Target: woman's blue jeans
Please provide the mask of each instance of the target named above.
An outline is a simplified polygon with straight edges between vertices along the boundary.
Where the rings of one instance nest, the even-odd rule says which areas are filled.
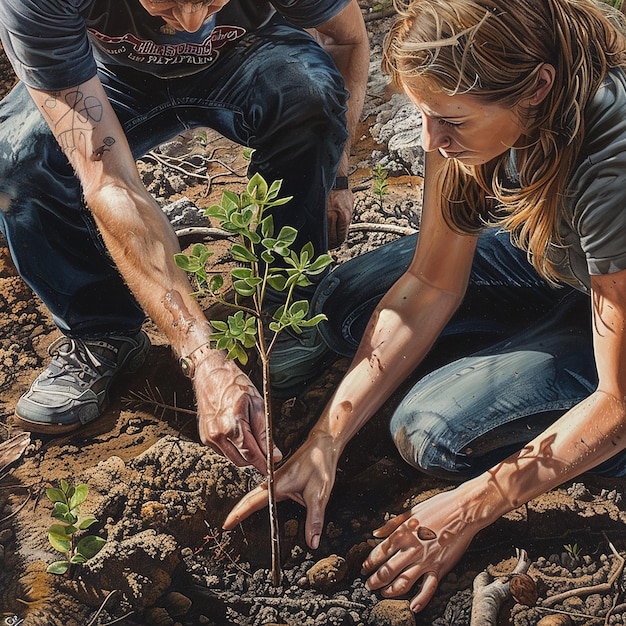
[[[570,287],[555,289],[542,279],[527,260],[525,253],[511,245],[508,234],[491,230],[479,237],[467,293],[461,306],[424,362],[426,373],[408,392],[393,414],[390,425],[392,437],[402,457],[411,465],[431,475],[447,479],[460,480],[474,476],[491,467],[522,447],[568,410],[593,392],[597,384],[591,329],[590,297]],[[417,239],[415,234],[340,265],[322,282],[316,294],[316,312],[325,311],[330,321],[321,329],[325,340],[343,354],[351,354],[377,301],[410,264]],[[597,473],[613,476],[626,475],[626,453],[621,453],[595,469]]]
[[[260,172],[269,182],[283,179],[282,194],[294,199],[273,212],[276,230],[286,223],[298,229],[301,244],[311,240],[317,253],[327,251],[326,198],[333,181],[347,135],[345,113],[347,96],[343,81],[330,56],[307,34],[277,16],[259,32],[246,36],[205,71],[184,78],[161,79],[125,68],[101,67],[98,73],[136,158],[191,127],[211,127],[234,142],[254,148],[249,173]],[[18,271],[51,312],[57,325],[68,336],[87,337],[115,333],[133,334],[146,317],[121,278],[103,246],[89,210],[83,205],[81,185],[23,84],[19,84],[0,104],[0,228],[5,236]]]

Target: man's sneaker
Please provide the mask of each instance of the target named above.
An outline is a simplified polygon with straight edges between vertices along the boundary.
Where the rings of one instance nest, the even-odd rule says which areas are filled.
[[[107,404],[110,387],[119,375],[124,372],[132,373],[142,365],[150,347],[150,341],[142,330],[132,337],[118,336],[107,336],[96,339],[75,339],[64,336],[58,338],[48,347],[52,359],[48,366],[33,382],[30,389],[18,401],[15,412],[15,420],[21,427],[34,432],[49,434],[58,434],[72,431],[100,416]]]
[[[323,340],[316,327],[304,328],[300,335],[290,330],[285,330],[280,333],[270,356],[270,380],[273,393],[277,397],[288,397],[302,390],[308,381],[318,374],[326,358],[333,354]]]

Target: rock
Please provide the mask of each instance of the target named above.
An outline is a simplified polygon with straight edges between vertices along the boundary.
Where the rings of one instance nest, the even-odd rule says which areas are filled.
[[[158,530],[166,529],[169,519],[167,508],[161,502],[149,501],[142,504],[140,514],[143,523],[146,528],[154,528]]]
[[[368,543],[364,541],[351,547],[348,551],[346,557],[346,562],[348,570],[348,578],[356,578],[361,572],[363,562],[372,549]]]
[[[568,615],[560,614],[552,614],[544,617],[537,622],[537,626],[573,626],[573,623],[571,619]]]
[[[368,622],[368,626],[416,626],[415,614],[410,610],[410,606],[408,600],[383,600],[375,605],[370,614]]]
[[[347,572],[347,565],[345,559],[337,555],[333,554],[315,563],[308,571],[306,575],[310,587],[318,590],[327,592],[335,588],[345,579]]]
[[[204,217],[203,212],[196,204],[186,197],[183,197],[175,201],[162,207],[162,209],[175,230],[185,227],[196,226],[207,226],[208,220]]]
[[[187,614],[191,608],[192,602],[189,598],[181,593],[172,591],[165,596],[164,603],[169,615],[173,617],[179,617]]]
[[[145,615],[146,623],[150,624],[153,626],[173,626],[175,622],[164,607],[155,607],[148,610]]]
[[[515,601],[526,606],[533,606],[536,604],[538,597],[537,586],[532,577],[524,573],[513,575],[509,583],[511,594]]]

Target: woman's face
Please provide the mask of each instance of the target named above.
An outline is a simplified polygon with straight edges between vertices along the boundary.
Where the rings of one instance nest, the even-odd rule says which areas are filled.
[[[423,121],[422,132],[422,147],[428,152],[437,150],[446,158],[454,158],[468,165],[480,165],[488,162],[512,148],[521,136],[523,129],[516,110],[491,103],[486,103],[475,97],[465,94],[452,96],[425,88],[416,89],[405,87],[408,96],[421,112]]]
[[[209,17],[220,10],[229,0],[199,0],[184,2],[185,1],[162,0],[140,0],[140,2],[150,15],[160,17],[170,26],[179,31],[196,32]]]

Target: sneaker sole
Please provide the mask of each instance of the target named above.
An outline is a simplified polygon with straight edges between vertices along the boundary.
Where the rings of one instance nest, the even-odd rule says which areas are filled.
[[[60,435],[75,431],[97,420],[103,414],[109,403],[109,391],[116,381],[120,374],[133,374],[142,366],[146,359],[151,344],[147,336],[143,333],[142,340],[139,346],[137,347],[138,353],[129,357],[125,363],[123,363],[118,372],[112,376],[108,386],[106,387],[104,399],[99,409],[99,415],[95,418],[85,423],[79,420],[67,424],[63,423],[49,423],[33,421],[21,416],[15,411],[13,417],[14,423],[18,426],[26,430],[39,434]]]

